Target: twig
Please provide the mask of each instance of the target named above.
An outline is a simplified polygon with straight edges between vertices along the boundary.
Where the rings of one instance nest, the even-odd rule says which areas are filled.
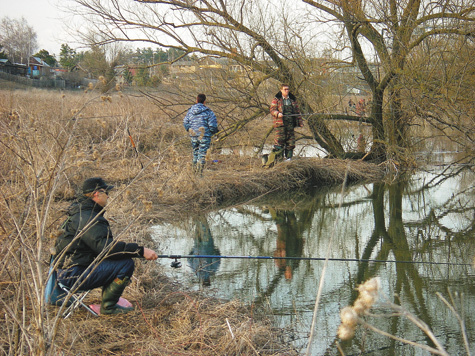
[[[228,318],[225,319],[229,330],[233,340],[235,339],[232,329],[228,320]]]
[[[440,343],[432,332],[427,324],[400,306],[395,304],[391,304],[391,307],[397,311],[399,311],[402,315],[406,317],[411,321],[425,333],[431,340],[440,352],[441,355],[448,355],[448,354]]]
[[[345,354],[342,348],[341,347],[339,342],[337,340],[336,345],[336,346],[341,355],[341,356],[345,356]]]
[[[445,356],[451,356],[444,350],[439,350],[426,345],[421,344],[405,339],[396,336],[386,332],[373,326],[370,324],[360,319],[360,323],[365,327],[382,335],[407,344],[421,348],[434,354]]]
[[[314,336],[314,332],[317,318],[318,307],[323,289],[324,280],[329,259],[330,252],[332,245],[333,237],[335,234],[333,233],[328,244],[327,252],[326,253],[326,257],[323,268],[321,273],[321,277],[319,282],[319,286],[315,302],[314,310],[312,318],[311,330],[309,339],[307,347],[306,356],[310,355],[312,341]],[[347,180],[349,167],[347,167],[342,185],[342,188],[340,193],[340,197],[339,208],[341,208],[346,182]],[[333,231],[336,231],[337,224],[339,223],[338,215],[334,222]]]
[[[135,152],[136,156],[139,161],[142,170],[144,167],[140,159],[138,150],[137,149],[134,141],[130,132],[129,128],[127,126],[126,130],[127,129],[128,136],[130,140],[132,146]]]
[[[252,343],[248,338],[244,337],[242,338],[247,342],[250,347],[255,353],[258,356],[261,354],[256,350],[252,344]]]
[[[464,342],[464,344],[467,354],[467,356],[471,356],[471,355],[468,338],[467,337],[467,333],[464,321],[455,309],[453,305],[452,305],[442,296],[440,292],[436,292],[436,294],[446,305],[452,312],[458,320],[460,324],[461,329]]]
[[[363,161],[371,152],[372,151],[368,151],[360,160],[361,161]]]

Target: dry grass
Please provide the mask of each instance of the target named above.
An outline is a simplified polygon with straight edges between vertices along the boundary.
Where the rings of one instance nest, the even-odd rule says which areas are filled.
[[[150,274],[140,274],[140,287],[137,279],[126,291],[125,296],[134,302],[137,311],[121,316],[94,318],[82,312],[74,314],[72,318],[64,320],[57,336],[57,349],[69,354],[95,355],[100,354],[121,355],[143,354],[164,355],[296,355],[296,352],[283,342],[284,333],[280,330],[274,330],[269,319],[260,312],[244,306],[237,301],[226,302],[208,298],[199,294],[186,292],[157,275]],[[96,302],[101,299],[97,295],[89,299]],[[78,335],[82,336],[78,343]]]
[[[214,205],[236,203],[247,199],[269,194],[278,194],[286,191],[302,189],[312,187],[336,185],[343,183],[346,171],[349,183],[367,181],[374,181],[382,178],[382,170],[378,167],[369,163],[335,160],[304,158],[284,162],[269,170],[255,168],[246,171],[226,170],[218,170],[205,173],[205,180],[198,181],[196,191],[183,191],[184,201],[193,201],[204,207],[209,204]],[[254,165],[258,168],[258,162]]]
[[[105,97],[95,92],[81,93],[36,91],[0,91],[0,249],[2,260],[0,271],[0,307],[4,319],[1,324],[0,347],[5,354],[29,354],[94,355],[100,353],[116,355],[122,354],[245,355],[259,354],[280,355],[293,355],[284,342],[284,331],[272,329],[271,321],[260,312],[234,302],[211,300],[198,294],[191,294],[161,278],[157,265],[139,261],[133,284],[126,291],[126,297],[138,306],[138,311],[129,315],[111,318],[94,318],[80,311],[71,320],[58,318],[57,309],[45,305],[42,298],[50,249],[67,207],[84,178],[99,175],[117,186],[108,205],[108,214],[117,238],[151,245],[148,229],[151,221],[164,221],[171,218],[177,219],[196,210],[211,209],[272,193],[315,186],[341,183],[347,171],[349,182],[382,179],[382,169],[368,163],[332,160],[300,159],[280,164],[269,170],[262,169],[259,158],[235,155],[221,155],[219,150],[210,151],[210,158],[222,161],[209,165],[201,179],[191,173],[191,154],[178,109],[156,106],[144,97],[118,93]],[[252,134],[247,131],[242,137],[236,136],[231,140],[232,148],[259,146]],[[129,131],[139,152],[135,151],[130,140]]]

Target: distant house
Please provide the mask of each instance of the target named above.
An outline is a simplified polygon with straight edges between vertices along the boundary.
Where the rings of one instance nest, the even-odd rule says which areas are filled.
[[[7,73],[12,74],[12,72],[13,68],[14,68],[12,63],[7,59],[0,59],[0,71]]]
[[[11,62],[7,59],[0,59],[0,72],[2,72],[14,75],[22,75],[22,76],[26,75],[27,71],[27,66],[25,65],[19,64],[15,64]]]
[[[64,73],[68,73],[68,70],[63,68],[52,68],[52,72],[53,71],[55,76],[57,77],[61,77]]]
[[[221,69],[225,66],[227,66],[228,60],[225,58],[222,59],[218,58],[208,58],[208,57],[201,60],[199,62],[199,67],[205,69]]]
[[[197,68],[199,67],[197,62],[189,60],[190,61],[180,60],[182,61],[178,61],[171,64],[170,73],[173,74],[188,74],[196,72]]]
[[[51,73],[51,67],[39,57],[30,57],[28,67],[28,74],[33,78],[37,78],[41,76],[49,76]]]

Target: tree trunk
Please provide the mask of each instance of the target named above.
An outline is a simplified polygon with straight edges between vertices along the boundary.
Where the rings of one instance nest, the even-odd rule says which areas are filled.
[[[386,150],[385,145],[386,139],[384,127],[383,122],[383,114],[382,110],[383,106],[383,90],[375,90],[373,93],[372,105],[371,109],[372,125],[372,129],[373,141],[370,153],[368,156],[369,159],[379,161],[384,161],[386,158]]]
[[[407,130],[409,122],[409,118],[403,111],[401,94],[400,90],[396,89],[395,86],[397,79],[396,77],[389,90],[390,94],[389,103],[390,111],[386,125],[387,137],[388,144],[387,151],[387,157],[392,158],[399,161],[404,159],[404,149],[408,147],[407,136]]]
[[[343,158],[345,152],[341,144],[328,129],[323,120],[323,115],[319,114],[315,114],[308,118],[308,124],[311,131],[317,143],[331,155],[339,158]]]

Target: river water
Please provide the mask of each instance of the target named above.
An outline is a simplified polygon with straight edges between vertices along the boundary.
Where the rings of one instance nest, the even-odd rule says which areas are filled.
[[[391,303],[401,305],[405,311],[423,320],[450,355],[468,355],[457,315],[463,320],[471,353],[475,353],[475,207],[474,168],[463,164],[447,165],[455,159],[451,153],[440,153],[431,165],[404,180],[386,183],[339,187],[265,197],[258,201],[154,227],[153,232],[159,241],[167,241],[157,249],[163,254],[190,255],[250,256],[331,258],[323,274],[325,262],[321,260],[228,258],[182,258],[182,269],[170,268],[170,259],[160,259],[167,274],[191,289],[201,290],[210,295],[250,303],[264,303],[272,312],[276,325],[285,329],[294,346],[304,355],[308,347],[311,355],[340,355],[336,345],[337,341],[346,355],[429,355],[429,352],[379,334],[359,326],[353,340],[340,342],[336,332],[340,323],[339,312],[343,307],[353,304],[358,295],[355,287],[374,276],[382,280],[379,300],[370,312],[376,315],[365,317],[365,321],[383,331],[417,343],[434,347],[428,336],[405,316],[392,314]],[[323,278],[322,291],[313,329],[313,340],[309,343],[317,291]],[[439,295],[454,305],[451,311]]]

